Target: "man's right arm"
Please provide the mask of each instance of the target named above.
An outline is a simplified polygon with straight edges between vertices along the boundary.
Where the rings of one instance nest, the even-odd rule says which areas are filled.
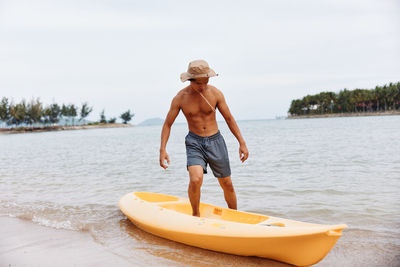
[[[165,160],[169,164],[170,162],[169,157],[166,151],[166,145],[169,138],[171,127],[176,118],[179,113],[180,109],[179,97],[177,94],[172,101],[170,109],[166,117],[162,130],[161,136],[160,155],[159,162],[160,160],[160,166],[164,168],[165,169],[169,167],[165,164]]]

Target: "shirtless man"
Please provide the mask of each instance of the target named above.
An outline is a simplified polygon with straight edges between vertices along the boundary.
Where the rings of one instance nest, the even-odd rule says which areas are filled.
[[[181,109],[185,116],[188,124],[189,132],[185,139],[187,159],[187,167],[190,179],[188,193],[192,208],[193,216],[200,216],[199,206],[200,200],[200,190],[203,180],[203,173],[207,173],[207,164],[209,164],[213,172],[214,176],[218,178],[219,183],[223,190],[225,199],[230,209],[237,209],[237,203],[236,196],[231,179],[231,172],[229,162],[228,153],[225,142],[219,131],[216,119],[216,108],[220,111],[231,131],[239,143],[239,157],[243,163],[248,157],[248,150],[236,122],[230,112],[223,95],[216,87],[208,84],[209,78],[217,75],[208,65],[203,59],[190,62],[187,72],[181,74],[181,82],[190,81],[190,85],[181,90],[173,99],[162,129],[161,138],[159,165],[165,169],[168,167],[165,162],[170,163],[169,157],[166,151],[166,146],[170,133],[171,127]]]

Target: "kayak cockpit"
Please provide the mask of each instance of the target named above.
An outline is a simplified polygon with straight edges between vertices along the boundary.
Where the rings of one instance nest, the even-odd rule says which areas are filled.
[[[177,197],[163,194],[156,193],[144,192],[135,192],[134,195],[139,198],[145,201],[153,203],[160,202],[166,202],[177,201],[181,198]]]
[[[200,203],[200,214],[202,218],[210,218],[234,222],[250,224],[257,224],[269,219],[269,217],[264,215],[252,214],[231,209],[223,208],[208,204]],[[189,215],[193,214],[190,202],[180,203],[167,203],[159,204],[159,206],[168,209],[172,210]]]

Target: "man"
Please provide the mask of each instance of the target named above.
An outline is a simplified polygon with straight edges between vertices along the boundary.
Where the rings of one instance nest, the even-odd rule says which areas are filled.
[[[207,164],[209,164],[213,172],[214,176],[218,178],[219,183],[223,190],[225,199],[230,209],[237,209],[237,199],[231,179],[231,173],[227,148],[224,140],[219,131],[216,119],[216,108],[220,111],[231,131],[239,143],[239,157],[243,163],[248,157],[248,150],[236,122],[230,112],[223,95],[216,87],[208,84],[209,77],[218,76],[209,66],[207,62],[203,60],[195,60],[190,63],[187,72],[181,74],[181,82],[190,81],[190,85],[181,90],[173,99],[162,129],[161,137],[160,156],[160,166],[166,169],[165,160],[169,164],[169,157],[166,151],[166,146],[170,133],[171,127],[181,109],[184,114],[188,124],[189,132],[185,139],[187,158],[187,169],[189,173],[190,180],[188,189],[188,193],[192,208],[192,212],[193,216],[200,216],[199,206],[200,202],[200,190],[203,180],[203,173],[207,173]]]

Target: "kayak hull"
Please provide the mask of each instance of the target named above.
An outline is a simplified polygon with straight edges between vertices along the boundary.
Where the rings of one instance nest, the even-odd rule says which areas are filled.
[[[326,256],[342,234],[342,230],[348,226],[344,225],[325,225],[305,223],[286,219],[232,210],[212,205],[201,203],[200,208],[200,218],[191,216],[191,207],[188,199],[154,193],[134,192],[123,196],[119,202],[120,209],[135,225],[148,232],[161,237],[189,245],[220,252],[238,255],[263,257],[300,266],[312,265],[320,261]]]

